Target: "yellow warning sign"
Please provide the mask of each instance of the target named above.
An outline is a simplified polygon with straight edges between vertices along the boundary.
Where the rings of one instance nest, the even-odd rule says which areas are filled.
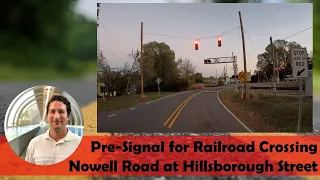
[[[245,82],[245,73],[243,72],[239,72],[238,77],[238,78],[241,82]],[[251,80],[251,72],[247,72],[247,82],[250,82]]]

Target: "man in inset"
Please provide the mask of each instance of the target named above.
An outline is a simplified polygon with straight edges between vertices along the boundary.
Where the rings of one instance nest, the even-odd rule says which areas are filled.
[[[81,141],[81,137],[73,133],[66,127],[71,115],[71,107],[70,103],[66,97],[58,95],[54,95],[49,101],[46,107],[46,116],[48,120],[50,127],[45,133],[34,138],[30,142],[27,149],[26,156],[25,160],[31,163],[38,165],[48,165],[55,164],[64,160],[70,156],[77,148]]]

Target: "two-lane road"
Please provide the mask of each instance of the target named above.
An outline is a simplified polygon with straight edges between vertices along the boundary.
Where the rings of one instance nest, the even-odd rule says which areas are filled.
[[[124,109],[112,112],[102,112],[98,114],[98,124],[97,122],[98,132],[163,132],[179,132],[202,133],[218,133],[241,132],[247,132],[251,131],[242,124],[231,114],[224,107],[217,96],[218,91],[222,89],[220,86],[215,88],[209,88],[202,90],[191,91],[180,93],[154,102],[142,104],[136,106],[128,109]]]

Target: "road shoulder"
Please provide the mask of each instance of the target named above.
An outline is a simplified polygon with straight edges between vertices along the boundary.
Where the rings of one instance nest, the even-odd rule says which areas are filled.
[[[240,100],[240,92],[228,91],[222,91],[218,95],[223,104],[236,116],[245,124],[251,129],[257,132],[282,132],[295,133],[297,129],[298,111],[298,97],[286,96],[277,96],[277,100],[274,100],[272,95],[261,94],[253,92],[250,92],[247,100]],[[301,126],[301,132],[312,132],[312,99],[303,99],[303,110]]]
[[[251,111],[243,106],[239,101],[235,100],[234,99],[234,94],[230,94],[230,92],[223,90],[218,93],[218,96],[220,100],[228,110],[234,114],[238,119],[252,130],[252,131],[257,132],[273,132],[275,127],[270,124],[267,124],[267,122],[263,121],[259,114],[255,112]]]

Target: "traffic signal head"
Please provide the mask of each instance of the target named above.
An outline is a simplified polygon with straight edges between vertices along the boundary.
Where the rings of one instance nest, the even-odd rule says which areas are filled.
[[[221,47],[221,39],[222,41],[221,37],[218,37],[218,47]]]
[[[199,44],[197,40],[195,42],[195,50],[198,50],[198,44]]]

